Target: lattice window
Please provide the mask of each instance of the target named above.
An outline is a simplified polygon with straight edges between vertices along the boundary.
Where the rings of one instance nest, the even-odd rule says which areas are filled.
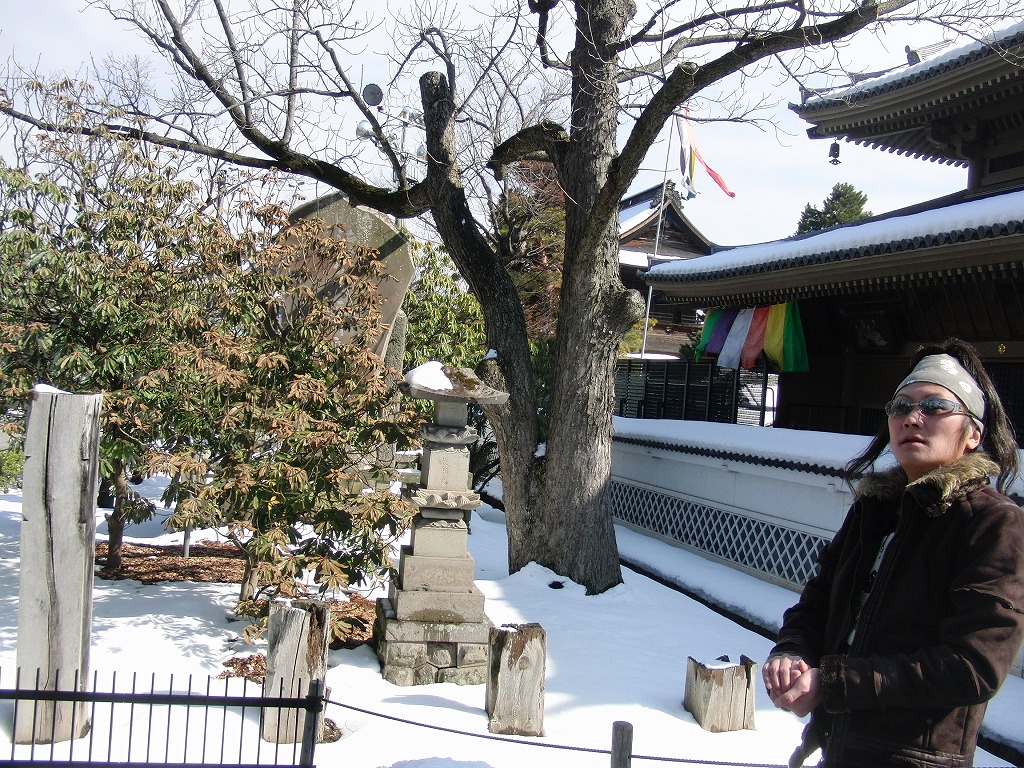
[[[817,571],[817,554],[828,541],[824,538],[677,497],[622,483],[612,482],[610,491],[613,513],[617,518],[699,550],[800,587]]]

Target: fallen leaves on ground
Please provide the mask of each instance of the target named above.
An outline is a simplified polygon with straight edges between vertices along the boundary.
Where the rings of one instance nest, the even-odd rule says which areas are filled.
[[[223,542],[203,541],[190,547],[189,558],[184,558],[181,545],[169,546],[122,544],[122,566],[115,570],[105,567],[98,571],[99,577],[110,580],[134,579],[146,584],[154,584],[163,581],[175,581],[240,583],[244,569],[244,555],[235,545]],[[105,562],[107,554],[107,543],[101,542],[96,545],[96,554],[98,562]]]
[[[188,558],[184,558],[181,545],[163,546],[122,543],[122,566],[115,570],[104,567],[96,573],[101,578],[111,580],[132,579],[148,584],[170,581],[240,583],[244,569],[244,555],[234,544],[205,540],[191,546]],[[332,613],[337,617],[354,619],[349,625],[350,629],[345,641],[332,641],[331,648],[352,648],[371,641],[376,611],[375,602],[353,593],[348,600],[330,600]],[[107,543],[101,542],[96,545],[97,560],[103,563],[107,554]]]

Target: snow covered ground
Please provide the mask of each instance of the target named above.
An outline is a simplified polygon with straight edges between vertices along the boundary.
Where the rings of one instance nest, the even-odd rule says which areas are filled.
[[[483,686],[434,685],[400,688],[383,681],[374,653],[367,647],[331,652],[326,684],[331,690],[327,716],[341,727],[343,738],[316,748],[316,764],[358,768],[517,768],[529,764],[575,768],[607,766],[613,722],[628,721],[634,726],[633,755],[697,764],[783,765],[798,741],[803,721],[773,708],[763,690],[757,690],[756,730],[714,734],[701,729],[682,705],[687,656],[707,662],[723,654],[763,661],[772,643],[673,589],[626,569],[623,584],[597,597],[585,597],[583,589],[534,564],[511,576],[507,572],[504,520],[501,512],[486,506],[475,515],[469,545],[476,562],[477,584],[487,597],[487,614],[495,624],[537,622],[547,630],[547,647],[544,738],[494,738],[487,730]],[[219,674],[226,660],[264,650],[241,640],[242,623],[230,619],[237,585],[173,583],[146,586],[136,581],[95,581],[91,666],[102,675],[175,675],[175,680]],[[764,624],[772,624],[795,598],[795,594],[629,530],[618,530],[620,553],[644,568]],[[13,492],[0,496],[0,679],[8,681],[16,659],[20,494]],[[989,710],[985,729],[1024,750],[1024,679],[1010,679]],[[181,543],[180,534],[166,534],[156,522],[128,529],[128,540],[158,544]],[[11,705],[0,702],[0,761],[22,756],[27,747],[10,748]],[[978,766],[1009,765],[985,752],[975,760]],[[125,724],[115,723],[111,732],[119,739]],[[148,492],[159,494],[156,481],[149,481]],[[655,764],[635,756],[635,766]]]

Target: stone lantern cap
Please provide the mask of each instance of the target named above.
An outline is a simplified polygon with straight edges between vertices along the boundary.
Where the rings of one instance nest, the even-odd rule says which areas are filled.
[[[399,384],[400,389],[406,394],[417,399],[426,399],[441,402],[469,402],[485,405],[501,405],[507,401],[509,393],[491,388],[479,379],[473,370],[468,368],[447,366],[435,361],[430,361],[408,372],[404,381]]]

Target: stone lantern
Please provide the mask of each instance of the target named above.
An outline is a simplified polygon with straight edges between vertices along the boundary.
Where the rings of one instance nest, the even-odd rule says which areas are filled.
[[[471,370],[429,363],[410,373],[400,387],[411,397],[435,401],[434,420],[422,428],[423,448],[419,483],[409,488],[409,497],[416,510],[409,544],[401,548],[397,579],[391,585],[388,597],[377,600],[377,650],[384,678],[397,685],[415,685],[441,682],[485,684],[490,624],[484,613],[484,596],[474,584],[475,563],[468,551],[468,517],[481,503],[479,494],[471,491],[468,447],[478,439],[477,431],[468,425],[468,403],[502,404],[509,394],[486,387]]]

